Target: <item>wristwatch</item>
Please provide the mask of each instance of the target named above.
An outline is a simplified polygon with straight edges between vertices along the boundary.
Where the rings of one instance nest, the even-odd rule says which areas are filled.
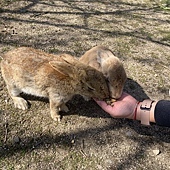
[[[150,125],[150,112],[152,105],[153,102],[155,102],[149,99],[147,99],[143,101],[140,107],[140,116],[141,124],[146,125]]]

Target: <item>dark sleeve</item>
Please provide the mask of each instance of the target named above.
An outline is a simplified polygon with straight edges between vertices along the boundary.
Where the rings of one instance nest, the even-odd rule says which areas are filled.
[[[170,127],[170,101],[166,100],[162,100],[158,101],[158,102],[155,107],[154,115],[155,119],[157,125],[163,126]]]

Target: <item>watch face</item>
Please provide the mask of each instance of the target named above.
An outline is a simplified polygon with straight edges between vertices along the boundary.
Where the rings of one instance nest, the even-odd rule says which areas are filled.
[[[153,101],[152,101],[148,99],[143,101],[141,106],[140,107],[141,110],[150,110],[152,105]]]

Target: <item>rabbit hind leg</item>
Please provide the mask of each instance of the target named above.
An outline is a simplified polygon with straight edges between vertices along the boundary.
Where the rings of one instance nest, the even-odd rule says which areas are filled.
[[[26,100],[20,96],[20,94],[22,91],[20,89],[13,85],[7,85],[7,88],[10,95],[13,100],[15,108],[18,108],[24,110],[28,109],[28,104]]]

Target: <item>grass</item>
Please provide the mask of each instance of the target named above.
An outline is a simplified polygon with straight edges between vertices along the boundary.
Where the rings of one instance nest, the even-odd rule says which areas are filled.
[[[159,3],[161,9],[166,10],[170,10],[170,0],[161,0]]]
[[[2,0],[0,1],[0,5],[1,7],[8,6],[10,4],[17,2],[18,1],[22,1],[20,0]]]
[[[50,53],[56,53],[65,52],[79,57],[87,50],[96,45],[103,45],[110,48],[121,60],[123,63],[129,78],[125,87],[125,90],[141,101],[146,98],[159,99],[170,99],[168,92],[170,86],[169,64],[170,60],[169,53],[170,49],[169,38],[169,15],[168,10],[165,11],[157,1],[151,1],[147,0],[141,1],[126,0],[120,1],[85,1],[81,2],[73,1],[20,1],[13,0],[9,1],[1,1],[1,8],[8,9],[5,13],[1,9],[1,19],[0,26],[3,29],[8,28],[6,34],[1,35],[0,48],[0,53],[2,54],[9,50],[19,46],[29,46],[39,48]],[[67,114],[63,112],[63,118],[61,122],[57,123],[52,120],[49,114],[49,103],[30,100],[31,108],[25,112],[14,108],[12,101],[9,97],[5,84],[0,75],[0,169],[26,169],[33,170],[40,169],[44,170],[49,169],[66,170],[85,169],[97,170],[126,169],[168,169],[170,165],[169,161],[170,146],[169,142],[170,136],[170,132],[169,128],[161,127],[154,125],[150,127],[142,127],[138,121],[111,118],[105,112],[100,109],[94,101],[85,102],[82,98],[77,96],[67,103],[70,110]],[[152,156],[147,152],[152,150],[157,147],[162,152],[157,156]],[[14,137],[19,137],[19,142],[14,142]],[[18,34],[12,35],[13,28]],[[20,14],[20,8],[25,8],[28,10],[22,10]],[[18,10],[17,14],[11,11]],[[42,9],[46,12],[40,13]]]

